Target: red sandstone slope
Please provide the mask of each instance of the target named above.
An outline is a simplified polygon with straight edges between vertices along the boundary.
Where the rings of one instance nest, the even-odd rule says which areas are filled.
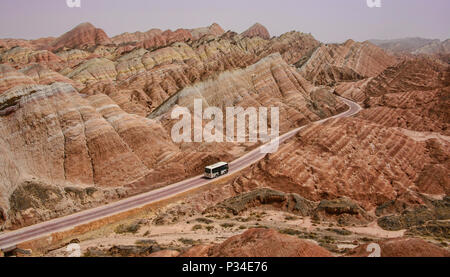
[[[400,131],[385,127],[355,118],[344,118],[329,121],[319,125],[312,125],[300,133],[293,139],[282,145],[277,153],[271,154],[254,166],[251,171],[244,174],[235,182],[247,189],[252,189],[262,187],[268,187],[285,192],[296,193],[310,200],[319,201],[325,199],[331,200],[344,196],[348,197],[358,202],[364,209],[369,210],[392,200],[401,201],[410,205],[423,203],[417,192],[433,194],[447,194],[449,189],[448,182],[442,181],[448,179],[449,164],[447,159],[441,158],[449,155],[449,142],[433,140],[424,142],[416,140]],[[428,175],[430,166],[440,170],[433,171],[436,175],[432,178],[421,178]]]
[[[352,83],[343,83],[336,86],[336,91],[345,97],[352,98],[356,101],[364,102],[365,109],[357,116],[376,123],[392,127],[399,127],[416,131],[438,132],[445,135],[449,135],[450,113],[449,108],[450,82],[450,67],[435,60],[424,57],[408,59],[394,66],[388,68],[374,78]]]
[[[52,42],[49,47],[52,50],[57,50],[63,48],[84,48],[92,46],[101,45],[111,44],[113,42],[111,40],[103,30],[95,27],[89,23],[82,23],[70,31],[61,36]]]
[[[15,70],[15,69],[8,65],[4,64],[0,64],[0,95],[7,90],[16,86],[23,85],[31,84],[35,84],[35,81],[24,74]]]
[[[262,25],[258,23],[256,23],[248,29],[242,33],[243,36],[252,38],[253,37],[257,36],[267,40],[270,39],[270,34],[267,29],[267,28]]]
[[[368,42],[357,42],[349,40],[343,44],[334,44],[322,45],[313,53],[308,61],[301,65],[300,70],[305,77],[315,84],[326,85],[333,85],[338,82],[343,81],[347,81],[358,80],[364,78],[376,76],[385,69],[395,63],[396,59],[386,53],[381,49],[374,45]]]
[[[319,246],[311,242],[299,239],[293,236],[278,233],[277,231],[269,229],[251,229],[241,234],[230,238],[218,245],[202,245],[193,247],[180,255],[182,257],[332,257],[331,253]]]
[[[163,31],[159,29],[152,29],[146,32],[124,33],[116,36],[111,39],[116,45],[123,44],[136,44],[141,46],[145,48],[149,48],[166,46],[174,42],[180,42],[190,40],[197,40],[204,36],[212,35],[213,36],[219,36],[223,34],[224,30],[217,23],[213,23],[213,24],[207,27],[198,28],[194,29],[178,29],[174,31],[169,30]]]

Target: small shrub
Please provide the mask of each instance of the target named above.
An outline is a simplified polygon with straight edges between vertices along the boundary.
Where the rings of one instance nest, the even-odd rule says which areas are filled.
[[[220,225],[221,227],[226,228],[230,228],[236,225],[232,223],[224,223]]]
[[[193,231],[200,230],[204,227],[203,226],[199,224],[198,224],[192,227],[192,229]]]
[[[299,235],[303,233],[300,231],[288,228],[287,229],[283,229],[279,231],[280,233],[290,235]]]
[[[213,220],[205,218],[197,218],[196,221],[202,223],[209,224],[213,223]]]
[[[184,244],[188,245],[192,245],[196,244],[196,241],[195,241],[191,239],[185,238],[181,238],[177,241],[179,241]]]
[[[128,225],[124,224],[118,225],[115,229],[115,233],[119,234],[130,233],[137,233],[140,227],[140,225],[136,223],[133,223]]]

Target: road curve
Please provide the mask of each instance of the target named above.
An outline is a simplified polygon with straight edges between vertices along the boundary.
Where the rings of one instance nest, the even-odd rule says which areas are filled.
[[[74,227],[117,214],[169,198],[188,191],[208,184],[219,179],[212,180],[204,179],[203,176],[198,176],[155,190],[154,190],[105,205],[41,223],[6,233],[0,235],[0,249],[10,249],[21,243],[57,232],[68,230]],[[255,149],[234,161],[230,163],[230,174],[235,173],[255,163],[267,155],[261,151],[261,147],[267,147],[268,143]],[[350,107],[347,111],[329,118],[312,123],[310,124],[319,124],[333,118],[349,117],[358,113],[362,108],[356,103],[341,97],[337,97]],[[302,126],[287,133],[281,136],[277,139],[280,144],[295,135],[306,126]],[[220,177],[225,178],[226,176]]]

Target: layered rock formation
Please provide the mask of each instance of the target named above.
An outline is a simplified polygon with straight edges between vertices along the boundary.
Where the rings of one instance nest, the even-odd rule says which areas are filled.
[[[256,23],[244,32],[242,34],[243,36],[252,38],[253,37],[257,36],[267,40],[271,39],[270,38],[270,34],[267,29],[267,28],[262,25],[258,23]]]
[[[2,150],[7,151],[1,160],[10,164],[2,174],[2,206],[6,212],[12,204],[8,198],[30,181],[46,184],[44,188],[51,184],[59,186],[69,185],[82,188],[87,186],[114,187],[126,185],[146,175],[153,160],[158,153],[176,149],[168,140],[164,130],[155,123],[143,118],[130,116],[113,108],[118,106],[105,95],[103,99],[96,96],[84,99],[70,84],[56,83],[50,86],[42,86],[36,85],[12,89],[1,95],[1,116]],[[31,211],[20,209],[10,211],[11,217],[20,221],[22,213]],[[64,203],[58,203],[62,206],[55,211],[48,209],[50,214],[68,213]],[[39,214],[38,204],[34,221],[38,221],[40,217],[49,215]],[[156,144],[158,148],[144,148]],[[125,126],[119,124],[120,121],[126,122]],[[100,196],[97,201],[102,201]]]
[[[128,33],[121,34],[112,38],[112,40],[116,45],[123,44],[127,44],[131,43],[136,45],[140,45],[146,48],[151,48],[158,47],[167,46],[172,43],[177,42],[184,42],[190,40],[197,40],[207,35],[218,36],[222,35],[224,31],[216,22],[211,25],[212,26],[193,29],[179,29],[175,31],[168,30],[164,31],[157,29],[152,29],[146,32],[142,32]]]
[[[0,64],[0,95],[7,90],[16,86],[21,85],[31,84],[35,84],[35,81],[31,78],[20,72],[19,72],[10,66],[5,64]]]
[[[66,48],[84,48],[92,46],[101,45],[111,44],[113,42],[102,29],[96,28],[90,23],[82,23],[70,31],[61,36],[53,41],[48,47],[52,50],[56,50]]]
[[[356,82],[339,84],[336,88],[336,92],[356,101],[363,102],[366,109],[360,113],[359,117],[390,127],[399,127],[416,131],[436,132],[448,135],[449,122],[448,97],[450,92],[449,87],[450,82],[449,67],[432,59],[423,57],[406,60],[386,69],[376,77]]]
[[[343,44],[337,44],[321,45],[304,64],[299,64],[300,70],[304,76],[314,84],[321,85],[333,85],[341,81],[348,81],[357,80],[378,75],[382,71],[396,62],[395,58],[387,54],[382,50],[374,45],[368,42],[359,43],[352,40],[349,40]]]
[[[113,62],[104,58],[93,58],[79,65],[68,74],[71,80],[39,64],[35,64],[17,71],[5,65],[1,80],[5,89],[0,102],[2,142],[5,153],[2,157],[7,169],[2,175],[4,182],[1,205],[7,227],[17,227],[27,225],[85,208],[167,184],[202,172],[205,165],[221,160],[230,160],[241,155],[247,148],[233,143],[175,146],[168,134],[173,123],[167,117],[170,101],[158,109],[159,120],[151,120],[125,111],[140,113],[132,101],[153,101],[145,93],[141,94],[130,85],[125,93],[122,87],[118,90],[114,81],[115,68]],[[213,79],[175,94],[176,104],[192,108],[192,91],[197,91],[197,95],[211,105],[269,106],[276,105],[280,107],[283,131],[337,113],[345,108],[329,91],[317,90],[305,80],[276,53],[245,69],[224,73]],[[82,83],[90,84],[80,94],[70,84],[76,85]],[[11,73],[14,79],[20,83],[9,82]],[[24,84],[32,84],[52,84],[49,86]]]
[[[334,199],[345,196],[358,202],[365,210],[369,210],[391,200],[403,201],[409,205],[423,204],[418,192],[434,194],[439,186],[439,193],[445,193],[447,185],[441,182],[440,178],[448,179],[445,172],[449,171],[447,159],[437,158],[433,152],[442,153],[447,156],[448,142],[440,142],[436,141],[434,146],[424,142],[417,141],[401,132],[357,119],[338,119],[329,121],[321,125],[313,125],[300,133],[295,139],[281,146],[280,150],[275,154],[270,155],[236,181],[248,189],[264,186],[285,192],[296,193],[310,200],[318,201],[322,199]],[[423,178],[419,177],[429,170],[427,165],[433,165],[437,168],[442,168],[440,177],[432,179]],[[435,146],[439,150],[432,150]]]
[[[157,117],[170,111],[175,105],[187,107],[193,112],[194,104],[194,99],[201,99],[205,108],[209,106],[218,107],[225,111],[225,107],[238,106],[245,108],[250,107],[278,107],[280,114],[280,130],[285,131],[291,128],[324,118],[341,111],[345,110],[345,106],[334,98],[332,94],[326,91],[318,91],[290,66],[286,64],[280,54],[274,54],[243,70],[239,70],[223,73],[215,79],[186,88],[172,97],[151,114],[151,117]]]
[[[382,48],[394,53],[400,53],[423,54],[441,54],[450,53],[450,40],[441,41],[438,39],[426,39],[417,37],[415,38],[411,38],[388,40],[371,40],[371,42]]]
[[[56,66],[63,61],[56,55],[49,51],[45,50],[38,50],[36,51],[29,48],[16,47],[7,51],[1,55],[1,62],[6,63],[23,66],[32,63],[46,64],[50,66]]]
[[[45,85],[49,85],[57,82],[61,82],[70,84],[75,87],[79,87],[81,85],[68,78],[63,75],[51,70],[45,66],[41,64],[32,64],[18,71],[33,79],[33,81],[37,84]]]

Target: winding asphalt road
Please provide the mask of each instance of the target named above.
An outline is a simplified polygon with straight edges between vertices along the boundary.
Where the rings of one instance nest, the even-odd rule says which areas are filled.
[[[5,250],[14,248],[18,244],[58,232],[71,229],[71,228],[140,207],[169,198],[216,181],[221,178],[212,180],[204,179],[203,176],[197,176],[168,186],[131,197],[99,207],[87,210],[70,215],[9,232],[0,235],[0,249]],[[263,158],[266,154],[261,151],[261,147],[268,147],[272,143],[282,143],[295,135],[306,126],[302,126],[281,136],[276,140],[255,149],[229,164],[230,168],[229,174],[235,173],[255,163]],[[310,124],[319,124],[333,118],[349,117],[358,113],[362,109],[358,104],[343,98],[339,97],[349,108],[347,111],[332,117],[312,123]],[[228,175],[220,177],[224,178]]]

